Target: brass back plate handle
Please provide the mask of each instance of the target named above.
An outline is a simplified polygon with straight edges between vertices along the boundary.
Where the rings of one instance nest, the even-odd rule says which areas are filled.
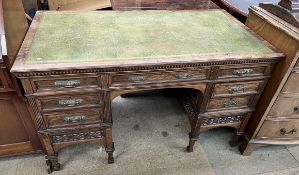
[[[56,87],[61,88],[73,88],[81,85],[79,84],[81,83],[80,80],[57,80],[59,81],[55,81],[54,84]]]
[[[297,129],[295,128],[291,130],[288,132],[286,128],[281,128],[280,131],[281,135],[286,135],[284,136],[289,135],[291,135],[297,132]]]
[[[64,122],[67,123],[72,123],[81,122],[85,121],[85,116],[83,115],[79,115],[75,116],[70,116],[64,117]]]

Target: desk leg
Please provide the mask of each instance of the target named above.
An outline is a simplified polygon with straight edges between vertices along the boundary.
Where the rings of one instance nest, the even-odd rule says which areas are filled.
[[[202,119],[198,117],[194,119],[193,120],[191,124],[191,132],[189,134],[189,145],[187,147],[187,152],[193,152],[193,148],[195,143],[198,139],[200,132],[200,128],[202,120]]]
[[[41,141],[45,150],[47,154],[45,157],[47,166],[48,167],[47,169],[49,174],[53,172],[53,171],[57,171],[60,170],[60,163],[58,161],[58,153],[54,151],[54,149],[51,143],[49,136],[45,134],[40,134]]]
[[[112,138],[112,128],[107,128],[106,131],[106,151],[108,155],[108,164],[110,164],[114,163],[114,159],[113,155],[114,149],[115,151],[114,144]]]

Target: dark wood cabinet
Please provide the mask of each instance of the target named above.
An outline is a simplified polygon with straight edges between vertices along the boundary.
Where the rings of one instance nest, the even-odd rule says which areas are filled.
[[[5,156],[25,154],[43,151],[37,135],[36,131],[26,98],[22,96],[20,88],[16,80],[9,72],[10,67],[14,61],[15,56],[21,44],[28,27],[23,8],[20,0],[0,1],[0,25],[1,39],[8,44],[6,45],[2,45],[2,50],[0,58],[0,156]]]

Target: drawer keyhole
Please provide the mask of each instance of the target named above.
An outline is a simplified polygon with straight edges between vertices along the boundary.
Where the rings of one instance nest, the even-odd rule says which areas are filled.
[[[295,106],[297,107],[294,107],[294,112],[298,114],[299,114],[299,106]]]

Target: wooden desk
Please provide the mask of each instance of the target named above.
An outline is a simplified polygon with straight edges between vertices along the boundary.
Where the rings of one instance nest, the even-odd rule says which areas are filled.
[[[268,79],[275,65],[283,56],[272,47],[255,36],[248,29],[222,10],[203,11],[133,11],[121,12],[117,11],[103,12],[38,12],[28,32],[12,71],[22,82],[28,99],[35,114],[35,120],[41,140],[47,152],[47,163],[51,172],[60,168],[57,155],[59,150],[68,145],[86,142],[93,142],[104,145],[108,154],[108,163],[114,163],[113,155],[111,101],[116,97],[122,94],[144,90],[172,88],[186,89],[184,96],[184,105],[190,115],[191,129],[188,150],[191,152],[200,132],[219,127],[232,127],[236,129],[236,133],[233,142],[237,141],[243,130]],[[193,89],[192,93],[188,92]]]

